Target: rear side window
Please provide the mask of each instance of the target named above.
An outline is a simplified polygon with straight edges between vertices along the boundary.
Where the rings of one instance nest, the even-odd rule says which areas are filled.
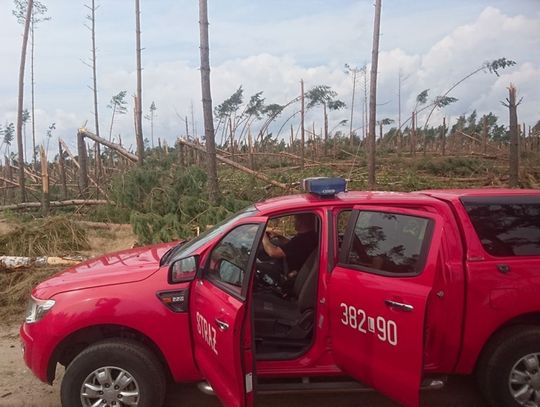
[[[427,247],[431,239],[432,223],[430,219],[414,216],[383,212],[361,211],[358,215],[354,227],[353,233],[349,235],[350,241],[346,243],[348,247],[345,257],[345,263],[351,266],[358,266],[364,270],[386,275],[394,276],[415,275],[421,273],[424,264]]]
[[[514,256],[540,256],[540,197],[505,197],[501,198],[467,197],[461,200],[469,216],[477,234],[485,250],[490,254],[497,257]]]

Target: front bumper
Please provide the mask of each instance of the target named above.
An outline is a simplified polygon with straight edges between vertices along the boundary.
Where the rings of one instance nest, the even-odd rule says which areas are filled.
[[[49,352],[45,352],[43,347],[36,345],[41,342],[34,340],[37,333],[35,324],[32,326],[23,322],[19,331],[22,347],[23,359],[30,370],[43,382],[51,384],[52,380],[48,378],[48,356]]]

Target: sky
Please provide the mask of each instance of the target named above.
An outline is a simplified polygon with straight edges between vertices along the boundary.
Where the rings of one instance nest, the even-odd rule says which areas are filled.
[[[507,96],[509,83],[514,84],[523,100],[518,109],[518,122],[533,126],[540,118],[540,0],[383,0],[378,77],[378,118],[398,119],[398,75],[402,75],[401,108],[403,121],[414,108],[416,95],[427,88],[431,98],[444,93],[456,82],[488,61],[503,57],[516,61],[516,65],[500,72],[500,76],[481,71],[450,93],[459,101],[432,115],[430,124],[440,124],[445,116],[450,123],[462,114],[495,112],[501,124],[508,125],[508,111],[501,103]],[[306,89],[318,85],[329,85],[347,105],[347,109],[330,113],[330,126],[348,132],[348,125],[339,127],[339,121],[350,118],[352,79],[345,71],[344,64],[370,68],[374,8],[372,0],[209,0],[211,82],[214,107],[242,86],[246,98],[262,90],[267,103],[284,104],[300,94],[300,79],[304,80]],[[192,106],[196,134],[203,134],[199,57],[198,2],[181,0],[141,0],[143,83],[143,110],[147,115],[152,101],[157,108],[153,137],[170,142],[185,134],[186,115],[190,126]],[[91,71],[88,65],[91,46],[90,32],[85,26],[89,0],[43,0],[51,20],[37,25],[35,40],[36,139],[38,143],[46,139],[47,128],[55,122],[51,146],[59,136],[74,150],[77,129],[82,126],[94,131]],[[125,146],[134,145],[132,109],[136,85],[135,26],[134,2],[126,0],[95,0],[99,7],[96,18],[97,58],[100,127],[102,136],[108,137],[112,111],[108,106],[112,96],[123,90],[128,91],[128,114],[116,118],[112,135],[121,134]],[[12,14],[13,0],[0,0],[0,125],[16,121],[18,72],[23,29]],[[360,129],[363,92],[363,78],[358,79],[353,128]],[[284,121],[300,107],[291,105],[270,129],[276,135]],[[322,111],[315,109],[306,118],[319,130],[322,124]],[[27,65],[25,108],[30,106],[29,65]],[[144,136],[150,139],[150,122],[144,119]],[[420,116],[418,123],[423,125],[426,116]],[[298,127],[298,119],[288,122]]]

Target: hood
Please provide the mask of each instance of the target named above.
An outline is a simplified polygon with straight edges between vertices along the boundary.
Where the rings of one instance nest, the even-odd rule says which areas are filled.
[[[130,249],[108,254],[97,258],[91,259],[65,270],[41,283],[33,290],[33,294],[36,298],[47,299],[61,292],[110,285],[120,284],[144,280],[159,269],[159,260],[166,251],[178,243],[174,242]]]

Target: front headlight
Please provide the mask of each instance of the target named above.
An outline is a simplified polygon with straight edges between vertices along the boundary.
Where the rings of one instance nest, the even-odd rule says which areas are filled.
[[[55,302],[54,300],[42,300],[31,297],[27,306],[26,312],[26,316],[25,321],[29,324],[34,323],[42,319],[45,314],[54,306]]]

